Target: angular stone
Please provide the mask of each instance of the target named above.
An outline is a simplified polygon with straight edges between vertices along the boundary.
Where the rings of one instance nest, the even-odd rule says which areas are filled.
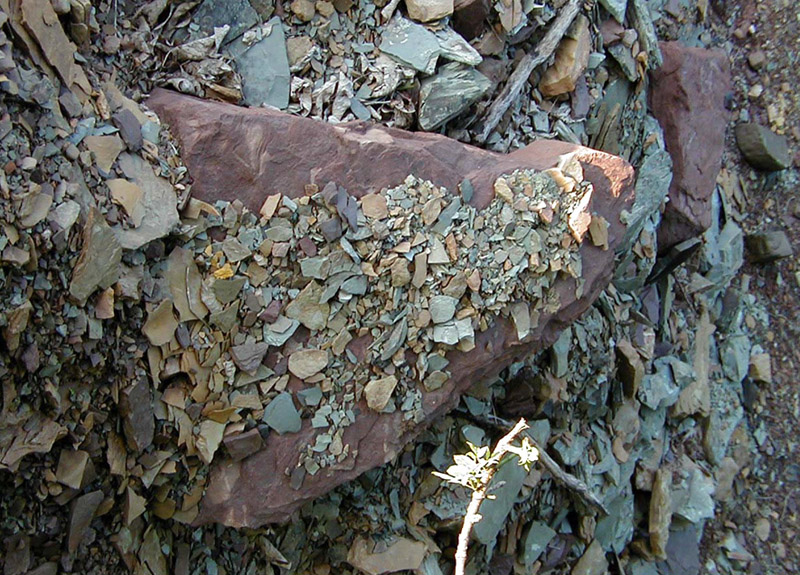
[[[771,365],[771,356],[767,353],[753,353],[750,357],[749,370],[748,375],[755,381],[770,384],[772,383]]]
[[[735,131],[737,144],[745,158],[752,166],[760,170],[769,171],[777,171],[789,168],[793,164],[786,137],[776,134],[764,126],[753,123],[743,123],[736,126]]]
[[[143,144],[142,127],[135,114],[129,110],[123,108],[114,114],[112,118],[113,123],[119,130],[120,135],[128,148],[131,152],[138,152],[141,148]]]
[[[265,104],[282,110],[288,106],[291,77],[283,27],[280,18],[276,16],[267,23],[265,33],[261,39],[249,47],[238,40],[230,44],[228,48],[236,63],[238,72],[242,77],[242,90],[245,103],[250,106],[259,107]]]
[[[592,50],[592,44],[588,19],[583,16],[578,16],[571,26],[568,32],[559,44],[555,54],[554,64],[546,70],[539,84],[539,88],[543,96],[550,98],[562,94],[572,92],[575,88],[577,80],[584,72],[588,64],[589,56]]]
[[[241,345],[231,347],[231,357],[238,368],[243,371],[250,374],[254,374],[260,365],[269,347],[267,343],[263,342],[257,342],[249,337],[247,341]]]
[[[240,461],[258,451],[263,447],[263,440],[258,429],[254,428],[250,430],[242,433],[228,435],[223,439],[223,443],[228,453],[234,461]]]
[[[423,80],[420,92],[419,125],[422,130],[429,131],[434,130],[466,110],[475,102],[485,95],[491,86],[490,80],[476,70],[464,66],[458,63],[452,63],[441,67],[438,73],[433,77]]]
[[[435,69],[437,60],[440,53],[440,47],[435,35],[424,27],[399,16],[395,16],[383,31],[380,47],[381,51],[402,63],[426,74],[432,74]]]
[[[81,496],[76,499],[73,503],[70,515],[67,542],[67,549],[68,553],[73,554],[77,551],[84,538],[97,509],[104,498],[103,491],[97,490]]]
[[[669,537],[669,529],[672,517],[671,488],[671,471],[665,468],[661,468],[655,473],[649,510],[649,532],[651,549],[655,556],[662,558],[666,557],[666,550]]]
[[[149,381],[143,378],[121,391],[120,395],[119,408],[123,424],[123,429],[129,448],[140,453],[152,444],[155,430],[155,423],[153,406]]]
[[[143,214],[141,218],[141,224],[135,228],[125,230],[117,228],[115,231],[120,244],[127,249],[138,249],[153,240],[164,237],[180,224],[180,219],[177,209],[177,196],[171,184],[166,179],[155,174],[151,165],[140,156],[127,153],[122,153],[119,158],[119,166],[127,179],[139,187],[143,193],[140,203]]]
[[[175,319],[173,311],[173,304],[171,300],[165,299],[155,308],[149,313],[147,319],[142,327],[142,332],[148,339],[152,345],[157,346],[164,345],[171,341],[178,326],[178,321]]]
[[[226,36],[228,42],[240,36],[250,28],[256,25],[259,21],[259,16],[248,0],[204,0],[192,15],[192,23],[198,25],[205,34],[212,34],[215,27],[221,27],[227,25],[232,27]]]
[[[429,303],[429,309],[432,321],[436,324],[439,324],[447,322],[451,320],[455,314],[457,301],[455,298],[447,296],[441,296],[437,295],[430,298]]]
[[[522,561],[524,565],[531,566],[539,557],[544,551],[551,540],[556,536],[556,532],[547,525],[539,521],[533,521],[522,540]]]
[[[756,263],[769,263],[784,258],[793,256],[793,252],[791,244],[786,233],[782,231],[774,231],[770,232],[761,232],[747,235],[745,239],[745,243],[751,260]]]
[[[291,433],[296,433],[300,431],[302,424],[300,416],[295,407],[290,393],[282,392],[271,401],[266,407],[264,411],[263,420],[267,425],[280,435]]]
[[[60,455],[56,474],[56,478],[58,482],[78,491],[81,487],[87,464],[89,460],[89,454],[85,451],[79,450],[75,451],[67,450],[62,450]]]
[[[650,100],[652,112],[663,128],[666,146],[674,165],[674,176],[671,184],[668,203],[658,235],[659,252],[665,251],[674,245],[701,233],[711,225],[711,199],[720,169],[725,133],[729,117],[724,100],[731,87],[729,63],[727,55],[722,49],[687,48],[678,42],[662,42],[660,46],[664,59],[663,65],[652,73]]]
[[[617,22],[622,23],[624,22],[628,0],[600,0],[600,4],[614,17]]]
[[[383,410],[387,405],[398,382],[396,376],[388,376],[383,378],[373,379],[368,382],[364,389],[364,393],[368,407],[373,410],[379,412]]]
[[[404,538],[400,538],[388,544],[384,550],[371,549],[368,540],[358,537],[350,548],[346,561],[367,575],[379,575],[403,571],[415,571],[420,567],[427,551],[427,547],[425,543]]]
[[[313,280],[298,294],[298,296],[287,305],[285,312],[287,317],[297,320],[306,327],[311,330],[320,330],[325,328],[330,310],[329,304],[319,302],[325,288]]]
[[[326,351],[314,349],[307,349],[294,352],[289,357],[288,364],[288,368],[291,373],[300,379],[307,379],[315,375],[324,369],[328,364],[328,355]]]
[[[499,467],[492,481],[494,485],[492,492],[493,498],[484,500],[480,507],[481,520],[473,526],[473,532],[476,539],[486,545],[492,544],[496,539],[500,531],[506,524],[506,519],[513,508],[528,473],[525,468],[519,465],[516,456],[507,456],[510,460]]]
[[[452,23],[454,30],[468,41],[472,40],[481,34],[486,26],[485,21],[489,14],[489,4],[488,0],[455,0],[454,5],[453,21]]]
[[[605,553],[599,541],[595,538],[575,565],[571,572],[571,575],[602,575],[608,572],[608,562],[606,558]]]
[[[454,8],[454,4],[453,0],[405,0],[405,2],[409,17],[414,20],[425,23],[443,18],[453,13]]]
[[[119,277],[122,248],[113,231],[106,222],[104,216],[95,208],[91,208],[83,233],[83,243],[79,257],[74,269],[69,289],[70,295],[83,305],[92,293],[98,288],[105,289],[112,285]]]
[[[494,377],[515,359],[552,345],[562,328],[584,312],[606,286],[613,273],[613,257],[625,230],[619,215],[632,204],[633,172],[627,163],[608,154],[556,141],[540,141],[506,156],[462,144],[435,134],[414,133],[382,127],[344,124],[332,125],[264,109],[248,109],[196,99],[156,89],[147,104],[159,114],[182,144],[182,156],[193,179],[193,196],[204,201],[239,200],[257,213],[266,198],[265,190],[283,189],[291,197],[301,197],[307,183],[340,182],[355,198],[404,181],[412,164],[416,175],[457,194],[458,184],[468,177],[474,189],[471,204],[480,210],[492,201],[494,180],[517,169],[547,169],[558,165],[563,154],[574,154],[583,164],[585,179],[593,185],[592,211],[609,222],[609,250],[605,251],[586,242],[581,243],[583,295],[577,299],[574,281],[560,276],[555,285],[560,305],[553,313],[543,311],[525,341],[519,343],[513,322],[499,316],[487,330],[474,333],[474,347],[470,353],[452,349],[448,354],[450,377],[437,389],[421,393],[424,420],[408,426],[402,410],[386,413],[370,410],[362,394],[355,423],[344,429],[343,444],[358,445],[358,456],[352,465],[305,477],[300,489],[292,489],[291,478],[273,470],[296,469],[300,451],[315,441],[312,426],[293,434],[270,437],[263,449],[241,462],[214,462],[196,523],[215,521],[235,526],[255,526],[288,519],[294,510],[340,484],[390,460],[429,423],[455,407],[462,392],[475,382]],[[369,338],[356,338],[346,346],[358,357],[369,343]],[[375,157],[381,157],[381,170],[375,170]],[[292,171],[282,168],[291,157]],[[480,286],[479,276],[472,278],[472,285]]]

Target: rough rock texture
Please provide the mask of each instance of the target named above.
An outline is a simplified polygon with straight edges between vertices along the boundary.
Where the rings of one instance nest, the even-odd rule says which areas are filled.
[[[659,121],[664,131],[666,146],[674,163],[674,173],[667,206],[658,235],[658,246],[660,253],[678,243],[704,232],[711,224],[711,199],[720,168],[726,127],[729,119],[724,100],[731,87],[729,61],[724,51],[687,47],[677,42],[662,42],[660,46],[664,60],[663,66],[652,73],[652,85],[650,103],[653,114]]]
[[[479,208],[487,206],[493,197],[493,181],[500,175],[520,168],[545,169],[555,166],[563,154],[576,153],[583,164],[585,177],[595,186],[590,210],[609,221],[609,250],[604,251],[586,242],[581,246],[585,284],[584,296],[577,298],[573,279],[562,279],[556,284],[562,306],[556,315],[544,315],[528,337],[519,342],[512,322],[501,317],[490,330],[477,335],[472,353],[449,352],[451,378],[437,390],[423,394],[424,423],[410,430],[404,425],[402,411],[386,414],[369,410],[363,398],[355,424],[345,428],[343,440],[359,453],[345,468],[330,468],[306,478],[300,490],[293,490],[285,470],[295,468],[301,447],[313,443],[316,432],[305,419],[300,432],[269,436],[262,450],[242,461],[223,460],[215,463],[196,523],[220,522],[232,526],[256,526],[286,520],[303,504],[370,469],[388,462],[431,421],[456,407],[460,394],[478,380],[493,377],[515,360],[553,343],[562,328],[582,314],[607,284],[613,272],[613,254],[625,231],[619,213],[630,208],[633,198],[633,170],[622,158],[561,142],[541,141],[504,157],[433,134],[413,133],[362,123],[331,125],[267,110],[244,109],[157,90],[147,102],[168,124],[182,145],[182,156],[193,178],[193,195],[205,201],[238,199],[257,212],[267,195],[279,191],[294,197],[304,193],[304,184],[335,181],[357,196],[402,182],[409,172],[453,190],[467,177],[475,187],[471,203]],[[349,347],[358,357],[364,358],[370,340],[361,337]]]

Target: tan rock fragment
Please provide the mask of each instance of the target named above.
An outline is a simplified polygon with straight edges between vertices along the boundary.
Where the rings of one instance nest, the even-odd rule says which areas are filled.
[[[165,299],[153,310],[148,314],[148,318],[142,328],[142,331],[149,340],[152,345],[158,346],[163,345],[171,341],[178,326],[178,322],[175,318],[173,312],[173,305],[171,300]]]
[[[108,136],[87,136],[84,141],[87,147],[94,156],[96,165],[102,172],[109,173],[114,163],[119,155],[125,148],[125,144],[119,136],[114,135]]]
[[[376,193],[366,195],[361,198],[361,204],[364,215],[369,218],[378,220],[385,219],[388,215],[388,210],[386,198],[381,194]]]
[[[321,330],[325,328],[330,310],[329,304],[325,303],[320,303],[320,298],[324,290],[323,286],[315,281],[311,281],[286,308],[285,313],[287,317],[298,320],[302,324],[309,329],[314,330]]]
[[[545,72],[539,85],[539,89],[544,97],[552,97],[571,92],[575,89],[576,82],[586,69],[592,46],[588,19],[583,16],[578,16],[572,25],[569,31],[559,45],[556,51],[554,64]]]
[[[377,553],[369,550],[373,547],[365,538],[357,538],[349,551],[347,561],[356,568],[370,575],[379,575],[401,571],[417,570],[426,556],[427,547],[424,543],[402,538],[398,539],[383,551]]]
[[[398,382],[397,378],[392,375],[385,377],[371,380],[364,388],[364,394],[366,398],[367,404],[370,409],[380,412],[386,407]]]
[[[649,511],[649,524],[650,546],[653,553],[660,558],[666,557],[666,548],[669,537],[669,529],[672,517],[671,488],[671,472],[663,467],[655,472]]]
[[[405,0],[406,5],[408,12],[410,18],[419,22],[429,22],[443,18],[452,14],[454,9],[454,0]]]
[[[289,357],[288,364],[288,368],[291,373],[300,379],[307,379],[315,375],[324,369],[328,364],[328,355],[326,351],[314,349],[307,349],[294,352]]]
[[[754,381],[766,383],[772,383],[771,364],[771,359],[769,353],[751,354],[749,369],[749,375]]]
[[[61,451],[56,476],[59,483],[76,490],[80,489],[89,458],[89,454],[83,450],[71,451],[66,449]]]
[[[134,227],[140,226],[145,213],[141,201],[144,193],[142,189],[137,185],[124,179],[111,179],[106,182],[111,194],[112,201],[122,206],[125,211],[131,219]]]

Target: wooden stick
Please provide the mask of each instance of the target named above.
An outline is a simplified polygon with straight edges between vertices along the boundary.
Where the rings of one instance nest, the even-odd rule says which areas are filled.
[[[563,470],[555,460],[551,458],[534,439],[528,435],[529,439],[533,445],[539,452],[539,460],[541,463],[559,484],[576,493],[585,504],[595,509],[604,515],[609,515],[608,511],[600,500],[589,488],[585,483],[573,475]],[[478,421],[500,429],[507,429],[513,425],[511,421],[492,415],[474,417]]]
[[[480,521],[479,508],[486,496],[491,480],[497,469],[501,459],[508,453],[512,442],[519,433],[529,427],[524,419],[520,419],[517,423],[504,437],[499,440],[487,465],[487,475],[481,487],[476,489],[473,493],[464,518],[462,528],[459,534],[457,550],[455,556],[455,575],[464,575],[465,571],[470,533],[474,524]]]
[[[499,123],[505,113],[518,96],[533,70],[548,59],[553,52],[580,10],[582,0],[570,0],[559,13],[554,22],[541,41],[535,48],[521,59],[500,95],[491,105],[483,120],[478,125],[476,131],[476,138],[479,143],[485,143],[489,135]]]

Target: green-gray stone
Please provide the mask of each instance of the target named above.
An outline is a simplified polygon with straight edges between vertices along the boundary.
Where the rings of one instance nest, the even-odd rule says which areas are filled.
[[[442,67],[437,75],[423,81],[420,93],[419,125],[422,130],[429,131],[436,129],[451,119],[457,116],[486,94],[491,86],[491,81],[479,72],[475,70],[453,62]]]
[[[439,43],[435,35],[424,27],[397,15],[386,27],[383,33],[380,46],[381,51],[391,56],[400,62],[426,74],[433,74],[440,51]]]
[[[524,467],[518,465],[518,460],[516,456],[509,456],[501,464],[494,476],[491,485],[498,487],[491,492],[495,499],[485,499],[481,505],[479,512],[483,518],[473,527],[473,532],[477,540],[484,544],[489,545],[493,544],[499,532],[505,525],[507,517],[515,503],[527,473]]]
[[[263,420],[267,425],[279,434],[292,433],[300,431],[301,427],[301,419],[292,399],[292,395],[287,392],[282,392],[271,401],[266,407],[264,411]]]
[[[219,279],[214,282],[212,289],[217,300],[224,305],[231,303],[238,296],[246,282],[246,278],[242,277],[236,277],[228,279],[220,280]]]
[[[530,526],[523,538],[522,561],[524,565],[529,566],[535,562],[546,548],[549,543],[555,536],[556,532],[544,523],[535,520]]]
[[[242,77],[243,98],[246,104],[257,108],[265,104],[280,109],[288,107],[291,76],[289,66],[284,33],[280,18],[276,16],[269,21],[267,27],[268,31],[261,40],[248,47],[238,39],[229,45],[229,50],[236,63],[238,72]]]
[[[767,128],[754,123],[744,123],[736,126],[735,131],[738,146],[747,161],[755,168],[767,171],[776,171],[785,169],[790,167],[792,162],[787,140],[784,136],[777,135]]]

